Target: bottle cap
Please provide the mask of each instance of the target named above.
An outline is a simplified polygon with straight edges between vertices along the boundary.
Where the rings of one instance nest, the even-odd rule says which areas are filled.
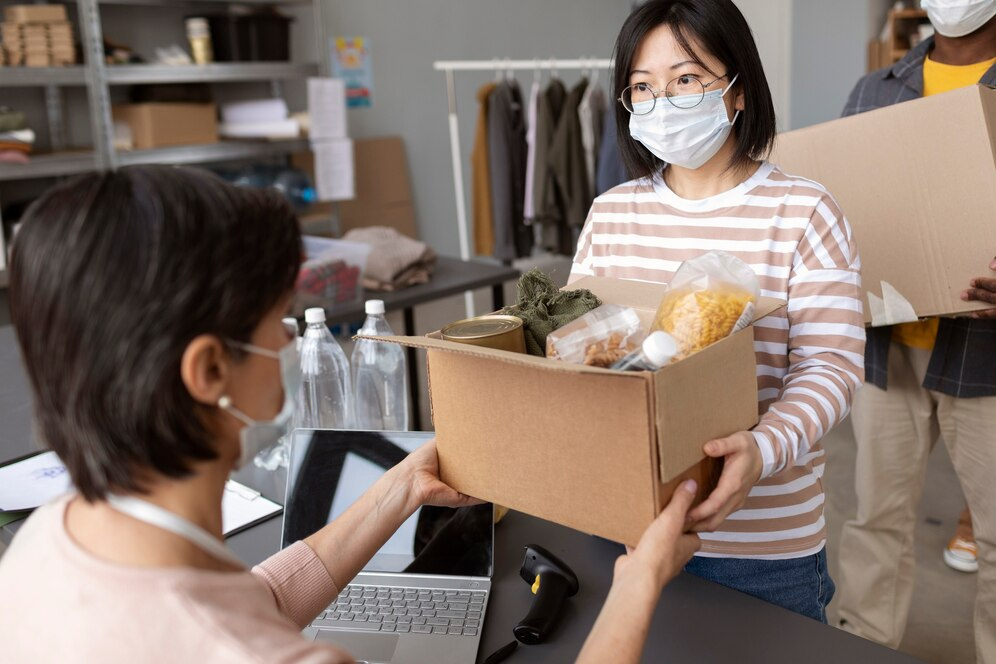
[[[298,323],[296,318],[292,317],[285,317],[281,321],[289,333],[293,333],[294,336],[298,336]]]
[[[365,313],[368,315],[383,315],[385,312],[385,306],[383,300],[367,300],[365,304]]]
[[[678,351],[677,341],[668,333],[661,331],[655,331],[648,336],[643,342],[642,347],[643,354],[658,368],[662,367],[669,363]]]
[[[326,315],[324,309],[319,307],[306,309],[305,314],[305,320],[307,324],[320,323],[324,323],[326,320]]]

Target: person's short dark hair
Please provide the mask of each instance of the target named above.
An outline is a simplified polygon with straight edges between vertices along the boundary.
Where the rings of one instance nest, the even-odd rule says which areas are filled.
[[[763,159],[769,153],[776,134],[776,119],[770,91],[753,35],[744,17],[732,0],[650,0],[630,13],[619,34],[614,49],[614,99],[618,99],[629,83],[634,58],[642,40],[659,25],[669,26],[679,44],[696,62],[704,67],[700,56],[691,45],[693,39],[722,63],[727,70],[713,73],[718,77],[728,73],[730,79],[739,74],[731,94],[739,88],[743,91],[745,108],[732,128],[737,143],[730,166],[746,165],[750,160]],[[635,178],[658,174],[664,166],[663,162],[632,137],[629,131],[630,113],[616,100],[616,121],[618,141],[622,158],[630,177]]]
[[[29,208],[13,244],[10,271],[10,301],[13,320],[33,392],[36,417],[43,441],[62,458],[79,493],[89,501],[104,499],[108,493],[143,491],[142,478],[150,471],[172,478],[188,477],[193,462],[218,458],[202,418],[204,410],[189,394],[180,376],[181,357],[190,341],[204,333],[246,342],[263,317],[293,288],[301,257],[300,230],[291,207],[276,190],[238,189],[204,170],[158,166],[125,168],[113,173],[85,175],[49,190]]]

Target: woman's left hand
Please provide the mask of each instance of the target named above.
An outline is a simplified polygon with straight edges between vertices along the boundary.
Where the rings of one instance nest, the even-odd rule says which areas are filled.
[[[706,500],[688,513],[687,522],[693,525],[692,530],[698,532],[710,532],[716,530],[728,516],[743,505],[750,490],[759,481],[763,465],[761,454],[753,436],[750,432],[742,431],[726,438],[709,441],[703,448],[707,455],[714,458],[725,457],[724,467],[716,488]]]
[[[439,478],[439,468],[435,442],[434,440],[423,445],[408,456],[403,464],[410,475],[412,497],[418,506],[429,505],[444,507],[460,507],[479,504],[484,502],[458,492],[442,482]]]

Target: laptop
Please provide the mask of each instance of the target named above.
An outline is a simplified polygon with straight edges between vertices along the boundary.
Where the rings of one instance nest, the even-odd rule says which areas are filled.
[[[329,642],[345,649],[360,662],[372,664],[465,664],[476,660],[491,587],[494,544],[493,509],[492,504],[455,509],[424,506],[408,519],[332,603],[302,633],[313,640]],[[433,433],[400,433],[353,430],[298,430],[292,434],[281,546],[287,546],[310,535],[336,518],[382,475],[412,451],[433,439]]]

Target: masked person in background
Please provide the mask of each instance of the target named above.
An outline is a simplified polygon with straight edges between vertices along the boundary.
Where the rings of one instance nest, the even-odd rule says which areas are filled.
[[[623,25],[615,46],[615,89],[618,144],[632,179],[595,199],[579,241],[571,279],[589,275],[667,283],[683,261],[716,249],[728,252],[752,266],[764,295],[787,300],[787,308],[754,324],[760,423],[752,429],[704,444],[705,455],[726,460],[716,490],[690,513],[689,525],[700,534],[702,549],[685,570],[823,622],[835,588],[826,567],[823,474],[825,456],[819,440],[846,415],[853,395],[862,382],[864,338],[858,254],[850,229],[833,197],[819,184],[783,173],[776,165],[764,161],[777,131],[773,103],[756,46],[746,19],[731,0],[651,0],[634,11]]]
[[[34,511],[0,561],[0,624],[5,629],[4,664],[164,662],[296,662],[312,664],[352,662],[350,655],[331,645],[307,641],[300,634],[420,505],[459,507],[476,502],[440,482],[434,443],[423,446],[391,469],[333,523],[271,557],[250,572],[223,544],[221,503],[227,476],[286,433],[300,372],[292,335],[280,322],[290,304],[302,253],[298,222],[287,202],[273,190],[238,189],[201,170],[135,166],[114,173],[86,175],[50,190],[29,208],[13,247],[10,280],[11,307],[42,438],[67,466],[76,491]],[[633,550],[617,560],[613,587],[582,654],[584,662],[637,662],[659,592],[698,546],[697,537],[681,533],[696,487],[683,486]],[[53,616],[70,616],[53,630]]]
[[[913,545],[916,513],[926,474],[928,456],[939,435],[944,439],[970,508],[978,550],[979,575],[975,611],[975,636],[979,662],[996,664],[996,482],[996,308],[964,318],[928,319],[920,322],[869,330],[866,364],[867,386],[857,394],[852,418],[857,441],[856,486],[858,505],[856,518],[844,525],[841,543],[841,615],[843,628],[895,648],[903,638],[913,592],[915,566]],[[920,44],[895,65],[870,74],[858,81],[844,110],[846,116],[979,83],[996,85],[996,0],[921,0],[937,33]],[[990,265],[978,265],[981,276],[966,286],[962,299],[996,303],[996,258]]]

